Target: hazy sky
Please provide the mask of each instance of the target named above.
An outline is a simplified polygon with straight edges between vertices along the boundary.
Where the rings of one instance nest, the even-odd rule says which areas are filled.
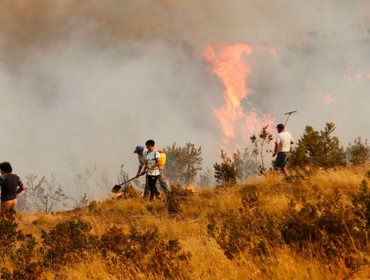
[[[337,134],[345,145],[357,136],[367,138],[370,134],[368,105],[370,101],[370,12],[368,0],[201,0],[136,0],[85,0],[77,1],[59,0],[2,0],[0,4],[0,92],[2,109],[0,113],[2,133],[0,139],[2,160],[11,161],[16,172],[23,176],[30,173],[42,175],[54,172],[67,189],[73,189],[73,182],[62,179],[83,173],[85,169],[99,170],[93,177],[105,172],[112,183],[121,163],[125,163],[131,175],[135,172],[137,160],[132,152],[135,146],[153,137],[161,148],[176,142],[180,145],[190,142],[202,146],[205,166],[218,160],[220,149],[220,129],[212,111],[223,105],[222,85],[202,57],[207,46],[243,43],[253,45],[257,51],[245,59],[253,71],[246,82],[252,90],[244,105],[247,113],[249,101],[261,114],[269,114],[279,121],[285,121],[284,111],[299,110],[298,114],[292,116],[289,128],[296,139],[301,135],[305,125],[312,125],[319,130],[328,120],[337,124]],[[279,56],[275,59],[261,51],[265,47],[276,49]],[[240,147],[248,143],[234,143]]]

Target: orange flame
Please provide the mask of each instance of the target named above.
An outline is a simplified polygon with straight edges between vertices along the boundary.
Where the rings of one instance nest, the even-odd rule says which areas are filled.
[[[243,54],[250,55],[253,51],[251,46],[240,44],[237,45],[225,46],[220,47],[220,55],[217,54],[214,48],[210,47],[205,51],[205,59],[212,64],[214,73],[219,77],[225,87],[224,96],[225,106],[218,110],[213,111],[218,120],[225,138],[233,138],[235,134],[234,122],[241,118],[243,115],[243,110],[240,104],[241,100],[245,98],[249,92],[249,89],[246,85],[245,79],[248,77],[251,71],[250,67],[243,62],[242,57]]]
[[[251,73],[251,67],[243,60],[244,56],[250,56],[254,50],[252,46],[244,44],[236,44],[234,45],[226,45],[220,46],[217,50],[212,47],[208,47],[204,54],[204,59],[211,64],[213,73],[217,75],[224,87],[223,99],[225,103],[223,107],[214,110],[214,114],[220,125],[223,143],[226,148],[229,144],[234,144],[239,133],[244,140],[249,138],[250,133],[262,128],[263,125],[269,124],[274,122],[272,118],[268,116],[260,117],[254,109],[249,113],[245,113],[241,103],[247,97],[251,90],[245,82]]]
[[[193,193],[196,192],[194,185],[190,184],[186,187],[186,190],[193,192]]]

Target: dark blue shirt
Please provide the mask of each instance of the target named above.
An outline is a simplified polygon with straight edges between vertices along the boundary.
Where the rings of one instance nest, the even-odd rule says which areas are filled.
[[[12,200],[17,198],[17,193],[18,187],[23,187],[23,184],[20,179],[16,174],[7,174],[5,175],[0,177],[1,195],[1,201],[5,201]]]

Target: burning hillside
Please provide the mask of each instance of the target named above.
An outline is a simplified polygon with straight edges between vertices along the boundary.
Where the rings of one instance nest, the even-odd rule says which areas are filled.
[[[86,192],[93,192],[95,196],[103,195],[108,178],[115,178],[116,168],[124,162],[130,174],[135,172],[136,159],[128,155],[132,148],[150,138],[154,138],[160,147],[176,143],[182,144],[190,142],[202,147],[205,167],[212,165],[218,158],[220,148],[230,151],[250,144],[249,135],[268,123],[283,121],[285,111],[297,110],[301,113],[290,124],[289,129],[294,136],[299,135],[307,124],[318,127],[328,121],[336,123],[338,136],[348,143],[358,136],[366,138],[370,135],[368,110],[370,81],[368,64],[370,17],[367,0],[331,1],[256,0],[236,1],[212,0],[167,1],[91,0],[74,1],[70,0],[3,0],[0,11],[0,76],[1,98],[6,105],[1,111],[3,135],[0,140],[4,159],[14,162],[21,175],[54,173],[68,193],[73,193],[77,197]],[[93,174],[103,178],[91,179],[95,189],[84,189],[88,183],[79,179],[88,170],[94,170]]]

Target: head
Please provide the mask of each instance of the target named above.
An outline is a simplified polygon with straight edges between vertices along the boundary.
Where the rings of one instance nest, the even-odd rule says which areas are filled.
[[[0,170],[2,174],[8,174],[12,173],[12,168],[9,162],[4,162],[0,163]]]
[[[284,124],[281,123],[276,126],[278,127],[276,127],[279,133],[283,131],[284,131],[285,127]]]
[[[144,151],[144,147],[139,145],[135,147],[134,153],[137,153],[138,155],[142,155]]]
[[[147,140],[145,144],[147,148],[149,151],[153,151],[155,147],[155,141],[153,140]]]

